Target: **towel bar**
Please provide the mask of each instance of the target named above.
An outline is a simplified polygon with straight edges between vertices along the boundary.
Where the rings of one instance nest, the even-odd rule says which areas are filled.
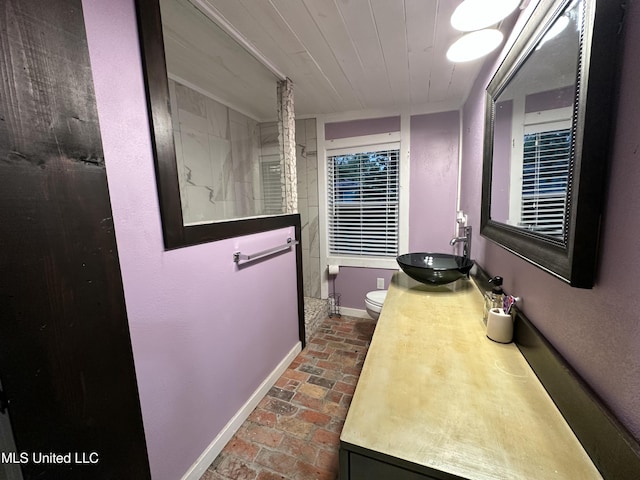
[[[285,244],[265,250],[252,254],[248,255],[242,253],[238,251],[233,253],[233,261],[238,264],[241,261],[250,262],[288,249],[292,246],[296,245],[299,243],[296,239],[295,241],[291,238],[287,238],[287,242]]]

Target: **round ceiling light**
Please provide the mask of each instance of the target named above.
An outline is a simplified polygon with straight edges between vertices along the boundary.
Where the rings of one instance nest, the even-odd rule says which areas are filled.
[[[461,37],[449,47],[446,55],[449,60],[457,63],[471,61],[479,58],[489,53],[499,46],[503,39],[503,34],[499,31],[495,29],[486,29],[468,33]]]
[[[479,30],[488,27],[497,23],[508,16],[518,7],[520,0],[465,0],[456,8],[451,18],[451,25],[456,29],[460,31],[470,31]]]

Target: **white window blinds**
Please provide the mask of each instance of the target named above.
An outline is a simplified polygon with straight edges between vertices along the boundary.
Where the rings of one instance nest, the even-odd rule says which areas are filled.
[[[383,257],[396,257],[398,253],[399,209],[399,145],[398,148],[387,148],[383,150],[363,152],[351,152],[331,155],[327,157],[328,187],[328,220],[329,254],[341,255]]]
[[[562,239],[564,235],[571,140],[571,133],[569,128],[531,133],[525,133],[524,140],[522,202],[521,222],[524,227],[539,233]]]
[[[268,215],[278,215],[283,213],[284,200],[282,170],[280,160],[274,161],[263,161],[261,164],[262,175],[261,175],[264,203],[263,214]]]

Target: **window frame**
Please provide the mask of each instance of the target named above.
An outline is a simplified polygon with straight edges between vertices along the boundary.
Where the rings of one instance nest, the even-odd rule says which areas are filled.
[[[326,195],[327,213],[326,217],[327,225],[327,246],[328,252],[331,257],[352,257],[370,260],[387,259],[395,260],[400,250],[399,236],[400,228],[400,159],[401,152],[400,141],[382,144],[378,144],[370,147],[350,147],[335,149],[326,149],[325,162],[327,170],[327,184]],[[330,159],[335,157],[386,152],[392,151],[397,152],[396,162],[397,164],[397,194],[396,207],[397,211],[396,230],[396,252],[392,255],[356,254],[351,255],[347,254],[335,253],[331,251],[332,242],[331,239],[331,225],[333,222],[330,217],[331,213],[329,206],[330,201],[340,204],[342,202],[336,202],[335,195],[329,195],[330,186],[329,181]],[[365,216],[360,216],[363,224]],[[387,197],[387,205],[389,199]],[[365,250],[365,248],[360,249]]]
[[[512,142],[511,185],[518,185],[518,189],[512,189],[510,196],[509,222],[513,225],[520,225],[522,218],[523,190],[524,140],[526,134],[543,132],[558,129],[571,129],[571,123],[572,107],[562,107],[554,109],[524,113],[514,115],[512,130]],[[518,109],[518,104],[513,106]],[[524,109],[524,104],[519,106]]]
[[[395,258],[366,257],[345,255],[333,255],[329,253],[328,236],[328,221],[327,202],[328,198],[327,171],[327,160],[328,152],[356,148],[363,152],[377,150],[380,145],[399,143],[399,190],[400,194],[399,203],[398,244],[399,252],[408,251],[409,178],[409,115],[401,115],[401,131],[329,140],[324,140],[324,124],[335,119],[328,120],[322,117],[317,117],[318,157],[319,222],[321,249],[321,265],[339,265],[345,267],[355,267],[389,269],[397,270],[399,268]],[[327,283],[324,279],[321,287],[326,296]]]

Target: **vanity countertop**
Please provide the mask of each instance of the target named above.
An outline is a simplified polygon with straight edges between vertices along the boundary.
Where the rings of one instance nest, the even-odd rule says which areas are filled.
[[[343,449],[349,444],[443,472],[474,480],[519,479],[602,479],[599,473],[515,344],[496,344],[486,337],[482,319],[483,299],[472,280],[465,279],[440,287],[423,285],[398,272],[393,277],[341,435]]]

